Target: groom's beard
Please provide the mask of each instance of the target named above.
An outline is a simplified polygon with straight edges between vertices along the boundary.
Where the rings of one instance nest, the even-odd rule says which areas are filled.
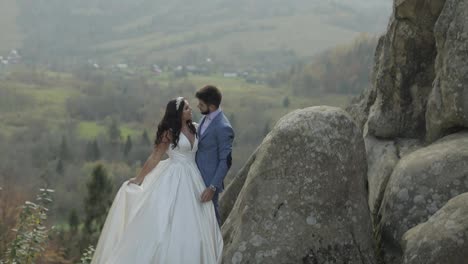
[[[207,111],[201,111],[201,114],[203,115],[207,115],[211,112]]]

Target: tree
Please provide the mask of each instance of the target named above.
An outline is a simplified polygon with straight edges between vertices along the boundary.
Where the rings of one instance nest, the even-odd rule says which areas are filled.
[[[72,159],[71,151],[70,150],[67,143],[65,136],[62,136],[62,139],[59,150],[59,159],[63,161],[68,161]]]
[[[56,170],[56,171],[58,174],[63,176],[64,172],[64,167],[63,163],[61,159],[59,159],[57,163]]]
[[[96,139],[95,138],[92,142],[88,142],[86,148],[86,155],[85,159],[89,161],[95,161],[100,159],[101,155],[98,143]]]
[[[130,135],[128,135],[127,138],[124,148],[123,153],[125,157],[129,157],[128,156],[132,148],[132,143]]]
[[[101,153],[97,140],[95,139],[92,144],[92,150],[93,156],[92,154],[93,160],[99,160],[101,156]]]
[[[106,150],[107,157],[112,160],[119,160],[122,158],[121,155],[121,131],[119,127],[119,125],[116,119],[112,119],[108,127],[109,146],[110,148]]]
[[[63,230],[59,234],[57,238],[57,243],[65,250],[64,254],[67,259],[73,259],[80,255],[81,251],[80,246],[80,242],[79,238],[81,234],[79,231],[80,219],[78,215],[77,211],[74,207],[70,212],[68,218],[69,231]]]
[[[70,213],[68,223],[69,221],[70,230],[72,234],[76,234],[77,232],[80,221],[76,209],[72,209],[72,210]]]
[[[290,101],[288,96],[287,96],[283,99],[283,103],[282,103],[284,108],[288,108],[290,104]]]
[[[113,188],[112,183],[107,174],[107,172],[102,164],[98,164],[93,170],[91,177],[87,184],[87,195],[84,202],[85,212],[84,232],[85,232],[82,245],[88,246],[87,245],[96,243],[106,218],[107,214],[112,202],[112,192]]]
[[[263,134],[263,136],[265,136],[269,133],[271,129],[270,126],[269,122],[268,120],[265,124]]]
[[[91,156],[93,155],[92,150],[92,141],[88,141],[86,145],[85,154],[85,160],[90,161],[92,161],[93,160]]]
[[[149,146],[150,144],[150,140],[148,134],[146,130],[145,129],[142,135],[141,142],[142,145]]]
[[[108,134],[110,141],[112,144],[116,144],[120,142],[121,136],[121,131],[119,127],[119,125],[116,119],[112,119],[112,120],[108,128]]]

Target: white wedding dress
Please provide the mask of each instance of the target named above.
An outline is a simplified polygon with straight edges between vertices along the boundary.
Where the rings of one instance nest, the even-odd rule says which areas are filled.
[[[198,139],[195,139],[193,146],[187,137],[181,132],[178,145],[174,150],[171,145],[167,153],[170,158],[160,162],[145,178],[141,186],[134,184],[127,185],[128,180],[121,186],[113,202],[102,231],[91,264],[212,264],[221,263],[223,244],[222,236],[216,219],[213,202],[201,203],[200,198],[201,194],[206,187],[195,162],[195,156],[198,146]]]

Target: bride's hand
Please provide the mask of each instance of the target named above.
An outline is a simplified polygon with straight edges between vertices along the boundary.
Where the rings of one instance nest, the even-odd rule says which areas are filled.
[[[142,181],[143,180],[139,180],[139,179],[135,177],[130,179],[129,178],[128,185],[132,184],[132,183],[137,185],[141,185]]]

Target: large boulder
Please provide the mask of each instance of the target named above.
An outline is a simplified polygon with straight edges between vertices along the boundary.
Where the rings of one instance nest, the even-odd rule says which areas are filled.
[[[428,97],[431,91],[434,78],[434,63],[436,55],[435,40],[433,33],[434,26],[444,4],[445,0],[436,0],[432,1],[422,0],[394,0],[394,12],[390,19],[387,33],[381,39],[378,45],[371,89],[375,90],[375,100],[370,108],[367,123],[370,134],[382,138],[394,138],[398,137],[419,138],[424,136],[425,126],[425,111]]]
[[[401,255],[400,241],[404,233],[416,225],[425,221],[445,204],[448,200],[457,195],[468,191],[468,133],[463,132],[445,137],[426,147],[415,151],[402,158],[394,169],[387,186],[379,214],[381,231],[387,260],[394,263]]]
[[[373,87],[369,87],[371,88],[366,89],[358,96],[353,98],[350,103],[346,108],[346,110],[354,120],[356,124],[357,124],[361,131],[365,130],[364,128],[368,118],[369,111],[375,100],[376,95],[377,91]],[[380,50],[378,49],[382,47],[383,36],[379,40],[375,54],[379,54]],[[371,79],[375,80],[375,72],[374,70]],[[377,61],[377,58],[374,57],[374,61]]]
[[[258,148],[257,148],[244,165],[229,184],[221,195],[220,200],[220,208],[219,208],[222,224],[226,220],[231,211],[240,192],[244,184],[251,167],[256,158],[257,154]]]
[[[367,136],[365,139],[368,167],[368,172],[367,176],[368,182],[369,196],[368,201],[371,212],[374,216],[378,212],[385,190],[386,186],[395,166],[399,160],[397,149],[397,147],[394,141],[386,140],[379,140],[371,136]]]
[[[360,130],[345,111],[332,107],[313,107],[293,112],[282,118],[264,140],[257,152],[235,204],[222,228],[225,244],[224,263],[376,263],[369,210],[367,203],[366,180],[366,161],[364,143]]]
[[[430,95],[427,107],[426,118],[427,139],[431,141],[462,127],[468,128],[468,0],[447,0],[443,10],[435,26],[434,31],[437,47],[437,57],[435,63],[435,68],[437,75],[435,79],[433,89]]]
[[[379,246],[382,242],[386,263],[401,263],[402,251],[401,238],[407,230],[426,220],[446,203],[451,198],[460,193],[468,191],[467,154],[467,133],[463,133],[468,127],[468,0],[394,0],[394,8],[386,34],[380,38],[376,51],[371,87],[362,93],[357,102],[347,108],[365,134],[368,163],[369,201],[377,226],[376,236]],[[422,150],[421,143],[427,144]],[[397,161],[397,166],[392,168]]]
[[[393,13],[390,20],[387,32],[380,38],[375,54],[375,63],[372,76],[372,86],[365,91],[357,101],[347,108],[350,113],[363,128],[365,123],[370,135],[391,140],[397,138],[413,138],[424,139],[431,143],[446,135],[468,128],[468,3],[464,0],[395,0]]]
[[[370,209],[373,216],[377,215],[380,208],[387,184],[396,165],[401,158],[422,147],[422,143],[418,140],[412,139],[402,139],[390,140],[378,139],[372,136],[368,135],[363,138],[365,140],[367,158],[368,166],[368,172],[367,176],[368,182],[369,196],[368,200]]]
[[[443,263],[458,264],[467,264],[468,262],[468,225],[468,193],[464,193],[452,199],[427,221],[413,228],[406,232],[403,238],[404,255],[403,260],[403,264],[439,264]]]

